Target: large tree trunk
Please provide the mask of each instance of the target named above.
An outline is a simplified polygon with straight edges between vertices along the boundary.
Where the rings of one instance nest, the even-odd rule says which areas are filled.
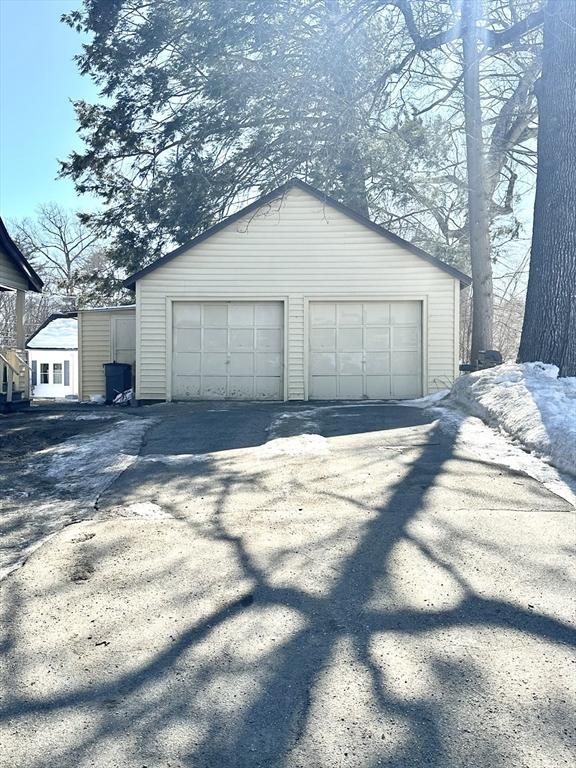
[[[539,113],[538,151],[538,165],[531,258],[525,314],[519,353],[519,361],[539,361],[556,364],[562,376],[576,376],[576,75],[576,0],[549,0],[545,16],[542,76],[537,89]]]
[[[480,16],[480,0],[464,0],[462,8],[463,20],[463,76],[467,163],[468,197],[468,212],[470,235],[470,255],[473,284],[471,362],[475,364],[479,351],[492,348],[493,338],[493,299],[492,266],[490,256],[489,216],[484,163],[484,145],[482,131],[482,117],[479,80],[480,59],[477,37],[477,23]]]

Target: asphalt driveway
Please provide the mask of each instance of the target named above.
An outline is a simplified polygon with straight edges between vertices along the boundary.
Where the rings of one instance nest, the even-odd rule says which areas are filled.
[[[233,768],[420,766],[554,767],[573,764],[575,697],[574,511],[569,504],[530,479],[470,455],[427,411],[384,405],[197,404],[154,407],[146,413],[157,421],[147,432],[139,456],[99,497],[93,520],[68,526],[40,549],[2,584],[2,647],[0,719],[0,764],[27,768]]]

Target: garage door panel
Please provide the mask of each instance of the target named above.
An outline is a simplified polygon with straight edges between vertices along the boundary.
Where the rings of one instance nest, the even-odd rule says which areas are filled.
[[[310,397],[313,399],[333,399],[337,398],[337,382],[338,380],[336,376],[314,376],[311,381],[310,386]]]
[[[363,356],[361,352],[359,353],[340,353],[338,356],[338,374],[357,374],[362,376],[363,368]]]
[[[368,375],[366,378],[366,396],[370,399],[379,399],[392,397],[391,382],[391,376],[378,376]]]
[[[254,328],[231,328],[229,332],[229,340],[230,348],[239,352],[244,351],[252,351],[254,348]]]
[[[198,399],[201,395],[201,376],[196,376],[183,375],[179,377],[179,384],[181,393],[181,397],[188,399]]]
[[[255,325],[258,327],[266,327],[277,328],[283,326],[283,305],[280,303],[270,303],[266,304],[255,304]]]
[[[197,303],[188,303],[180,302],[173,305],[173,318],[174,326],[178,328],[189,327],[201,327],[201,304]]]
[[[282,334],[280,329],[269,329],[257,328],[255,334],[255,349],[260,352],[271,351],[276,351],[282,348]]]
[[[362,348],[362,327],[356,328],[339,328],[337,332],[337,350],[341,352],[354,352]]]
[[[228,397],[231,399],[240,399],[242,400],[254,398],[254,378],[247,376],[231,376],[229,380],[228,391]]]
[[[366,327],[364,332],[365,334],[365,347],[366,351],[382,351],[390,349],[390,327]]]
[[[206,327],[216,327],[218,328],[227,327],[228,323],[228,308],[226,304],[203,304],[203,325]]]
[[[401,399],[410,398],[417,398],[421,395],[420,381],[419,377],[415,376],[395,375],[392,381],[392,397]]]
[[[278,377],[255,377],[255,398],[257,399],[276,400],[281,399],[283,394],[282,392],[281,379]]]
[[[201,332],[200,328],[175,328],[175,346],[181,353],[194,352],[199,352],[201,349]]]
[[[230,303],[228,311],[228,320],[230,327],[253,327],[254,323],[254,305],[249,303]]]
[[[232,352],[229,359],[230,371],[229,370],[231,376],[253,376],[254,372],[254,354],[250,353]]]
[[[347,326],[357,326],[361,327],[363,324],[363,305],[354,303],[343,303],[337,305],[337,322],[340,327]]]
[[[416,302],[404,301],[390,302],[391,312],[391,325],[402,324],[420,324],[420,305]]]
[[[204,328],[203,333],[203,352],[221,352],[226,353],[228,342],[228,334],[226,329]]]
[[[309,366],[309,395],[312,399],[339,398],[351,399],[399,397],[418,397],[422,390],[421,334],[421,303],[417,301],[381,302],[311,302],[309,306],[310,327]],[[335,339],[336,350],[331,351]]]
[[[310,333],[310,340],[311,350],[315,352],[327,351],[332,352],[336,350],[336,329],[311,328]]]
[[[312,374],[323,375],[336,374],[336,354],[332,353],[321,353],[315,352],[310,354],[310,369]]]
[[[420,345],[419,342],[419,328],[412,326],[399,326],[392,328],[392,334],[393,346],[395,350],[418,350]]]
[[[278,399],[283,398],[283,302],[173,302],[173,314],[172,396],[176,399],[251,399],[255,398]]]
[[[255,359],[254,373],[258,376],[268,377],[272,376],[277,377],[281,376],[282,366],[282,357],[280,354],[270,353],[256,353],[254,357]]]
[[[311,326],[330,326],[335,327],[336,323],[336,305],[332,303],[318,303],[310,305],[310,322]]]
[[[366,373],[369,375],[390,375],[391,369],[390,352],[374,352],[366,357]]]
[[[200,353],[179,353],[174,356],[173,365],[175,373],[182,375],[200,375],[201,371],[201,357]]]
[[[202,373],[209,376],[216,375],[227,375],[227,353],[204,353],[202,356]]]
[[[420,368],[420,354],[416,351],[412,352],[408,351],[397,351],[392,353],[392,371],[394,375],[411,374],[409,375],[418,376]]]
[[[358,376],[341,376],[339,379],[339,388],[338,397],[344,399],[363,399],[364,379],[362,375]]]
[[[375,325],[388,326],[390,323],[390,303],[386,302],[372,302],[364,304],[364,317],[366,326]]]
[[[206,399],[225,399],[227,395],[227,376],[215,376],[205,375],[202,377],[201,392],[201,396]]]

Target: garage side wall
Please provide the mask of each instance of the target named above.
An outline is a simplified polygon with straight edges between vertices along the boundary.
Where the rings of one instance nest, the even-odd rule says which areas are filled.
[[[79,324],[78,328],[79,348],[78,353],[79,357],[80,389],[79,396],[81,400],[89,400],[92,395],[105,395],[105,385],[103,364],[113,361],[115,356],[114,319],[118,318],[122,319],[131,318],[135,319],[136,313],[135,308],[102,310],[96,309],[83,310],[78,313]],[[135,364],[135,349],[132,355],[133,360],[124,360]]]
[[[286,304],[286,391],[288,399],[306,399],[308,386],[307,357],[308,305],[313,300],[420,300],[423,308],[423,393],[428,394],[449,386],[457,372],[457,302],[460,284],[452,276],[297,188],[219,232],[140,279],[137,285],[138,322],[137,343],[137,397],[141,399],[166,399],[169,395],[169,371],[171,356],[171,303],[175,300],[284,300]]]

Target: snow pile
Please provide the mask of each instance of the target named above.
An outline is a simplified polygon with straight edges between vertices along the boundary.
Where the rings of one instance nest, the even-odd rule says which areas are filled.
[[[98,495],[115,479],[136,460],[143,435],[151,424],[152,420],[140,419],[120,420],[107,430],[90,435],[81,434],[70,438],[63,442],[39,452],[35,456],[34,464],[38,471],[43,471],[48,478],[56,480],[56,487],[74,494],[78,500],[83,499],[92,504]]]
[[[275,438],[265,443],[258,449],[262,455],[267,457],[290,456],[324,456],[329,455],[330,451],[327,439],[320,435],[304,433],[304,434],[285,437]]]
[[[491,425],[503,431],[524,449],[532,452],[563,471],[576,475],[576,378],[558,378],[557,366],[538,363],[527,363],[521,364],[507,363],[502,365],[462,376],[454,384],[449,400]]]

